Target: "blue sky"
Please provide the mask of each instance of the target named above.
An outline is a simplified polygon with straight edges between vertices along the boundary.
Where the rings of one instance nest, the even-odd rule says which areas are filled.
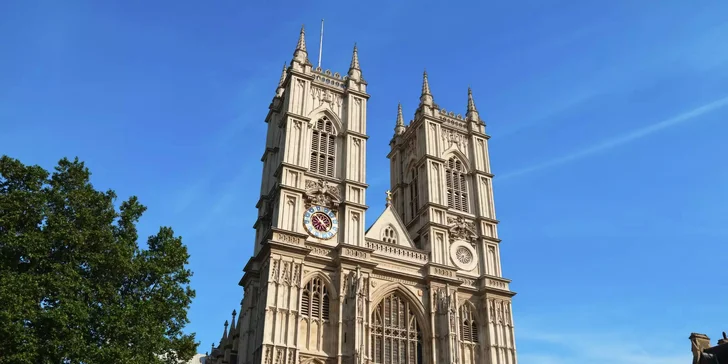
[[[491,136],[491,151],[504,273],[512,282],[520,363],[645,363],[676,364],[690,361],[689,332],[696,331],[718,338],[728,296],[728,275],[725,270],[725,242],[728,238],[728,169],[721,167],[728,152],[728,46],[728,3],[724,1],[557,1],[533,0],[474,2],[399,1],[339,2],[264,2],[222,0],[208,3],[187,1],[3,1],[0,6],[0,152],[50,169],[59,158],[79,156],[91,169],[96,187],[115,189],[123,199],[134,193],[150,208],[140,224],[143,235],[153,234],[160,225],[171,225],[189,246],[197,296],[189,315],[203,352],[222,334],[222,325],[243,296],[237,282],[250,255],[267,112],[283,63],[291,59],[300,25],[306,24],[312,62],[316,61],[319,19],[327,19],[323,67],[345,73],[354,41],[358,43],[361,65],[370,90],[368,160],[369,224],[382,212],[388,181],[386,156],[399,100],[409,120],[417,105],[423,68],[427,68],[434,98],[441,107],[465,113],[468,84]]]

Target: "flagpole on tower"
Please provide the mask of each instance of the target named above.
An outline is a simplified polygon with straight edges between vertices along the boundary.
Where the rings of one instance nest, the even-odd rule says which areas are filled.
[[[324,19],[322,19],[321,22],[320,40],[319,49],[318,64],[318,68],[322,67],[321,66],[322,52],[323,39],[324,29]]]

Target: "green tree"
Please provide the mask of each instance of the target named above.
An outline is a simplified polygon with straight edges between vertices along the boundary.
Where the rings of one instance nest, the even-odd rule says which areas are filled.
[[[134,196],[121,203],[118,212],[114,205],[116,194],[112,191],[97,191],[89,182],[90,172],[81,161],[62,159],[52,174],[38,166],[27,166],[15,159],[4,156],[0,158],[0,364],[49,363],[177,363],[187,361],[194,355],[197,347],[194,335],[181,332],[188,322],[187,311],[195,293],[189,285],[192,272],[186,268],[189,255],[179,236],[175,237],[172,228],[164,227],[148,238],[146,250],[138,246],[136,224],[146,209]]]

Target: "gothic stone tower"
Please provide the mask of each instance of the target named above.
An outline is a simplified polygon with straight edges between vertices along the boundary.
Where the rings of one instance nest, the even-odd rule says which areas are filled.
[[[284,69],[266,120],[268,127],[256,231],[254,256],[249,260],[240,283],[244,291],[239,315],[234,311],[230,325],[226,320],[222,339],[206,357],[207,364],[413,364],[472,363],[517,364],[509,299],[515,294],[508,289],[508,280],[501,278],[488,166],[487,135],[470,98],[466,120],[444,113],[433,103],[426,77],[421,104],[412,123],[405,127],[400,110],[390,157],[392,164],[392,194],[388,193],[385,209],[371,227],[365,230],[366,159],[366,106],[369,98],[355,46],[347,76],[313,67],[308,59],[303,28],[292,61]]]

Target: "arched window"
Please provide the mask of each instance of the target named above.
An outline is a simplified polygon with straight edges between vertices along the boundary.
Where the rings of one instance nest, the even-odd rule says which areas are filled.
[[[415,316],[409,303],[395,294],[391,294],[379,303],[373,313],[373,324],[371,334],[372,350],[371,354],[374,363],[381,364],[419,364],[423,363],[422,348],[422,334]]]
[[[469,208],[465,167],[459,159],[455,157],[451,157],[448,161],[445,169],[446,175],[447,199],[448,207],[465,212],[469,212]]]
[[[307,283],[302,293],[300,311],[302,316],[312,319],[316,319],[329,320],[329,309],[330,311],[329,296],[326,287],[321,278],[314,278]]]
[[[336,145],[336,134],[331,121],[325,116],[316,122],[312,136],[311,146],[310,169],[311,172],[330,177],[334,177],[335,167]]]
[[[382,239],[385,243],[389,243],[396,244],[397,242],[397,236],[395,230],[390,226],[388,226],[382,230]]]
[[[409,186],[410,194],[410,217],[413,218],[415,217],[419,208],[418,191],[418,176],[417,169],[413,168],[410,173],[410,182]]]
[[[478,344],[479,339],[478,334],[478,329],[477,324],[475,318],[473,314],[472,306],[465,304],[460,307],[460,337],[462,342],[469,343]]]

